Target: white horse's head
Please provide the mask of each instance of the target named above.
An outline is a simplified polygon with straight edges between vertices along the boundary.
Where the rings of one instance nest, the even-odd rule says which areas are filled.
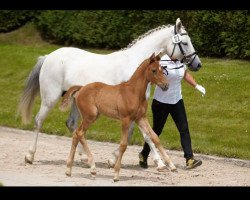
[[[201,66],[201,62],[193,46],[190,38],[182,25],[181,20],[179,18],[176,20],[176,24],[173,27],[171,39],[171,45],[168,45],[167,50],[169,57],[173,60],[180,60],[187,65],[190,70],[193,71],[198,71]]]

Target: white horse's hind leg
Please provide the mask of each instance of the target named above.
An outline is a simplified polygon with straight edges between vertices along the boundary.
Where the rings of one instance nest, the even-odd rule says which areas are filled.
[[[39,111],[35,118],[35,135],[32,144],[29,148],[29,150],[25,157],[25,162],[28,163],[32,164],[34,160],[34,155],[36,151],[37,145],[38,135],[42,127],[43,123],[47,116],[49,112],[54,106],[59,98],[60,98],[62,91],[55,88],[50,87],[49,89],[47,88],[43,90],[42,91],[42,87],[40,84],[40,90],[42,102],[41,100],[41,106]],[[50,99],[45,99],[45,97],[50,97]]]
[[[38,113],[35,118],[35,129],[34,138],[32,144],[29,148],[28,152],[25,157],[25,162],[28,163],[32,164],[34,160],[34,155],[36,151],[37,145],[38,136],[39,132],[41,129],[44,121],[47,115],[51,108],[47,106],[42,104]]]
[[[113,168],[114,167],[118,157],[119,153],[119,146],[112,154],[113,158],[109,159],[108,162],[109,167]],[[130,125],[128,133],[128,140],[127,138],[128,144],[129,144],[131,140],[131,136],[132,138],[134,128],[135,122],[132,122]]]
[[[70,132],[73,133],[77,127],[78,125],[78,120],[80,115],[75,102],[75,99],[74,99],[71,107],[71,111],[69,116],[66,122],[66,125]]]

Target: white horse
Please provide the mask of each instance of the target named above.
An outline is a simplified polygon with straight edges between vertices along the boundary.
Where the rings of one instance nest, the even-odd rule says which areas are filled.
[[[82,50],[77,48],[67,47],[60,48],[47,55],[39,57],[38,61],[27,79],[25,88],[19,104],[19,111],[21,114],[23,123],[28,124],[31,120],[33,102],[40,89],[41,102],[41,106],[39,111],[35,118],[35,130],[34,139],[25,158],[25,162],[33,163],[37,145],[38,135],[42,127],[43,123],[49,112],[54,106],[63,94],[73,85],[85,85],[94,82],[102,82],[107,84],[114,85],[129,80],[132,75],[141,62],[154,53],[168,54],[172,60],[182,60],[192,71],[196,71],[202,66],[199,58],[195,51],[190,38],[184,28],[179,18],[178,18],[175,25],[162,26],[149,31],[135,40],[124,49],[105,55],[97,54]],[[150,145],[152,155],[159,171],[167,167],[162,161],[152,141],[143,133],[145,141]],[[73,103],[69,117],[66,124],[70,131],[73,132],[77,126],[77,122],[79,114],[75,104]],[[117,160],[117,149],[113,154],[114,158],[109,160],[111,167]],[[129,142],[133,131],[134,123],[131,123],[130,133],[128,138]],[[150,92],[150,84],[145,95],[149,98]]]

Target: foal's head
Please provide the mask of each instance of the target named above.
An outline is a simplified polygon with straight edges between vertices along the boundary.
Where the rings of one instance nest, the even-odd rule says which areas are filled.
[[[169,84],[167,79],[163,72],[163,70],[160,64],[159,63],[160,59],[160,55],[161,53],[156,56],[155,57],[155,53],[153,53],[148,60],[148,65],[146,74],[147,80],[154,84],[158,85],[162,90],[166,91],[168,88]]]

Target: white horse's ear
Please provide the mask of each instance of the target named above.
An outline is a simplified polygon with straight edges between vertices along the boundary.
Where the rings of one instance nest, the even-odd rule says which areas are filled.
[[[176,32],[180,34],[181,33],[181,29],[182,25],[180,18],[177,18],[176,23]]]

